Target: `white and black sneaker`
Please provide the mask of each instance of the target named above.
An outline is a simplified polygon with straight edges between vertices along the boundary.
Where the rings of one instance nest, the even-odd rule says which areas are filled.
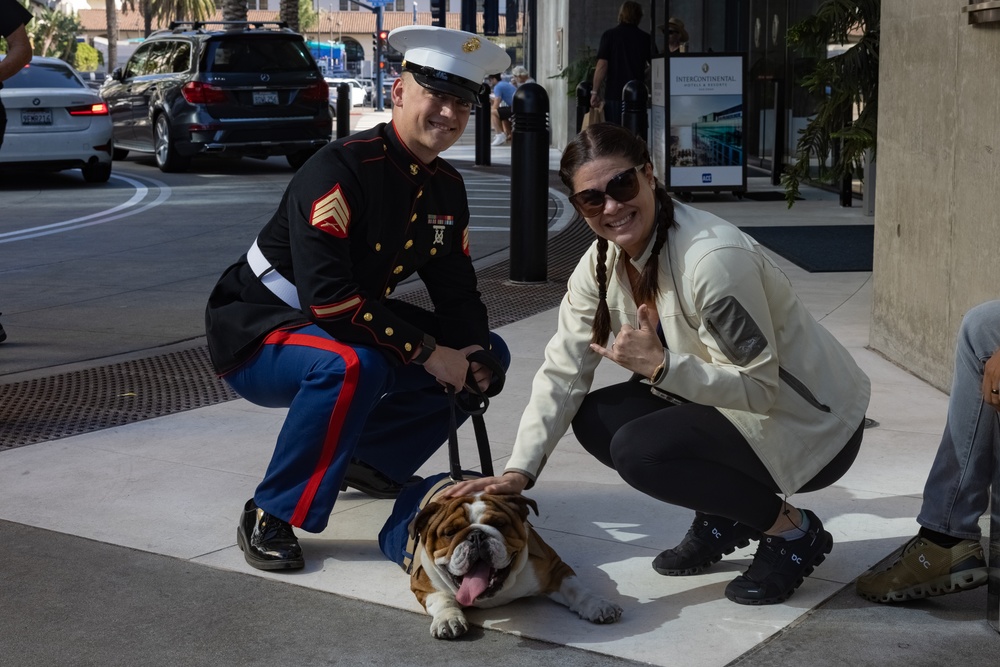
[[[751,565],[745,573],[728,584],[726,591],[727,598],[739,604],[754,605],[776,604],[787,600],[803,582],[805,577],[812,573],[815,566],[823,562],[832,549],[833,541],[829,532],[825,531],[819,518],[809,510],[801,510],[808,520],[808,529],[805,536],[791,541],[768,535],[763,536]]]
[[[760,532],[751,527],[720,516],[697,512],[693,523],[684,538],[676,547],[663,551],[653,560],[653,569],[661,574],[669,576],[684,576],[698,574],[720,560],[725,555],[732,553],[735,549],[748,546],[750,541],[760,539]]]

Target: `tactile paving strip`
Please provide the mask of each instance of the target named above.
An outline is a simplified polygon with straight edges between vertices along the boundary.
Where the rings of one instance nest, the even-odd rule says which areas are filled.
[[[0,386],[0,451],[117,426],[235,399],[239,396],[215,376],[205,346],[190,349]],[[593,239],[593,234],[583,221],[576,221],[548,240],[547,283],[526,285],[510,283],[510,264],[507,260],[478,271],[479,287],[489,311],[491,328],[495,329],[554,307],[563,297],[566,282],[581,255]],[[425,289],[420,287],[398,298],[429,309],[432,305]]]

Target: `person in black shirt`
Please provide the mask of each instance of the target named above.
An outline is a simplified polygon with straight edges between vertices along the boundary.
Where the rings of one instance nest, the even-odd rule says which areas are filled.
[[[471,351],[489,350],[503,368],[509,364],[509,351],[498,335],[490,332],[469,251],[469,210],[463,179],[440,155],[462,135],[487,73],[505,70],[510,59],[502,49],[470,33],[414,24],[390,32],[389,44],[404,54],[403,74],[392,86],[392,121],[326,145],[302,167],[287,187],[278,208],[245,255],[223,274],[210,297],[206,314],[209,351],[215,370],[243,397],[258,405],[289,408],[267,471],[242,513],[236,538],[249,564],[262,570],[300,569],[305,563],[292,526],[319,533],[326,527],[339,490],[351,486],[379,498],[391,498],[448,436],[451,412],[443,384],[462,390],[470,370],[481,390],[486,390],[493,376],[488,367],[466,360]],[[399,283],[415,272],[423,280],[434,306],[433,312],[390,298]]]
[[[619,24],[603,33],[598,50],[590,105],[595,108],[603,103],[605,121],[621,125],[622,116],[622,90],[629,81],[635,80],[644,81],[646,69],[651,60],[651,43],[650,34],[637,27],[642,17],[642,9],[638,3],[630,0],[622,4],[618,15]],[[600,92],[603,83],[605,92],[603,98]]]

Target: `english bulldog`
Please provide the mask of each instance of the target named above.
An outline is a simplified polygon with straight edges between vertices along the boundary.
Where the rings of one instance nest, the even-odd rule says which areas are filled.
[[[537,533],[527,521],[529,509],[538,512],[535,501],[519,495],[480,495],[433,499],[417,514],[410,525],[411,535],[417,539],[411,570],[411,589],[420,603],[432,617],[430,632],[434,638],[449,639],[461,636],[470,628],[461,607],[491,608],[526,596],[545,595],[594,623],[612,623],[618,621],[622,612],[621,607],[587,590],[580,582],[575,573]]]

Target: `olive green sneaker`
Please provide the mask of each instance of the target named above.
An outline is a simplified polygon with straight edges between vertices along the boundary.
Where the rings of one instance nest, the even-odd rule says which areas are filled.
[[[986,584],[988,579],[988,570],[980,542],[975,540],[964,540],[950,548],[941,547],[918,535],[906,543],[894,563],[886,571],[865,573],[856,581],[856,591],[862,597],[868,600],[881,603],[913,600],[971,589]]]

